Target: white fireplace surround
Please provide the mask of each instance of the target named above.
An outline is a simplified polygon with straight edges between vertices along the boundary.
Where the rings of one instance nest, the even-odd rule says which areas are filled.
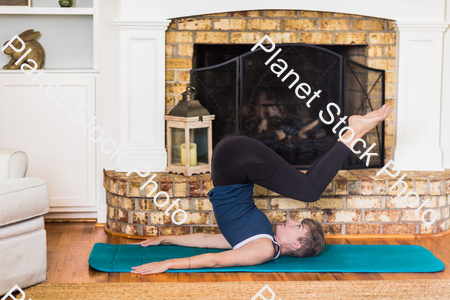
[[[141,159],[146,162],[152,171],[164,172],[167,161],[167,153],[165,147],[165,31],[173,18],[234,11],[278,9],[283,10],[303,10],[347,13],[393,20],[397,38],[396,45],[396,93],[395,100],[393,160],[399,170],[423,170],[438,171],[450,167],[450,84],[450,36],[448,32],[449,0],[376,0],[366,1],[352,0],[290,1],[286,0],[272,1],[237,0],[219,1],[188,1],[182,0],[160,1],[132,0],[120,2],[120,18],[115,20],[120,33],[120,143],[123,147],[120,158],[116,163],[116,171],[128,171]]]

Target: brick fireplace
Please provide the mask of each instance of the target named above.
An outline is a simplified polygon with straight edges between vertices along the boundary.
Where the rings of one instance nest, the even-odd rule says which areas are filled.
[[[303,43],[337,49],[337,46],[352,45],[364,46],[345,51],[345,56],[364,65],[386,71],[385,90],[386,103],[390,106],[393,112],[385,123],[385,162],[389,161],[393,144],[394,122],[395,109],[394,105],[396,34],[390,20],[345,14],[326,12],[316,12],[297,10],[254,10],[203,15],[186,18],[180,18],[172,20],[166,33],[166,113],[175,106],[186,86],[190,84],[191,80],[189,72],[193,67],[194,47],[199,44],[238,44],[247,45],[247,52],[266,34],[276,43]],[[377,108],[381,106],[381,98],[373,101]]]
[[[165,72],[165,92],[157,85],[156,95],[164,95],[165,101],[164,107],[159,106],[155,119],[162,120],[162,107],[166,115],[177,103],[190,81],[190,71],[193,67],[192,63],[195,44],[232,44],[255,45],[266,33],[277,43],[304,43],[327,46],[352,45],[364,46],[365,50],[353,54],[351,58],[367,66],[385,70],[385,100],[393,112],[385,122],[385,163],[393,158],[405,167],[405,160],[394,156],[395,136],[406,127],[404,101],[396,102],[395,86],[400,85],[399,95],[404,99],[403,89],[405,76],[396,76],[399,38],[392,20],[364,16],[330,12],[298,10],[264,10],[232,11],[175,18],[171,19],[167,29],[155,21],[151,26],[164,28]],[[397,197],[399,187],[389,190],[397,180],[383,175],[375,176],[379,169],[341,170],[324,192],[319,201],[312,203],[305,203],[289,199],[256,185],[253,194],[257,206],[268,216],[274,227],[292,218],[296,220],[307,217],[315,219],[323,224],[327,235],[384,234],[422,234],[437,233],[450,229],[449,211],[450,207],[450,171],[406,171],[407,176],[403,180],[408,183],[408,191],[416,191],[420,196],[420,202],[429,199],[429,203],[422,211],[428,208],[435,210],[439,219],[432,225],[426,225],[414,214],[415,210],[405,206],[402,199]],[[154,158],[150,160],[154,171],[145,178],[141,178],[134,173],[127,177],[125,170],[131,170],[130,154],[123,159],[116,171],[104,171],[104,187],[106,191],[106,232],[123,236],[149,236],[196,233],[220,233],[207,194],[213,187],[209,173],[186,176],[163,172],[165,165],[161,151],[167,144],[162,126],[159,122],[158,128],[149,140],[157,141],[158,148],[145,146],[154,150]],[[174,225],[164,211],[168,206],[159,208],[153,205],[153,196],[159,191],[166,191],[171,198],[181,199],[173,209],[180,208],[187,212],[188,218],[184,225]],[[135,21],[116,21],[124,33],[124,41],[133,39],[143,34],[135,29]],[[146,198],[154,186],[150,185],[142,190],[138,188],[156,172],[159,189]],[[126,154],[134,153],[138,159],[144,151],[132,151],[132,138],[128,139]],[[396,151],[400,154],[410,141],[405,144],[400,137],[400,151],[398,142]],[[121,93],[126,98],[131,87],[125,83]],[[421,150],[416,153],[437,153],[431,145],[428,150]],[[158,28],[155,40],[161,39],[161,32]],[[445,26],[433,24],[438,32]],[[435,157],[427,162],[439,164]],[[154,54],[163,48],[151,48]],[[402,119],[395,121],[395,116],[400,113]],[[436,141],[436,136],[431,136],[429,141]],[[409,26],[405,23],[399,22],[400,26]],[[430,104],[429,109],[434,109],[435,104]],[[124,45],[125,56],[129,53]],[[126,31],[134,32],[135,37]]]

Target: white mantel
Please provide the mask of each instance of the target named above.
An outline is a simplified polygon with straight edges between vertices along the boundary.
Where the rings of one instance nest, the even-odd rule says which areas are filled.
[[[355,14],[394,20],[394,25],[397,35],[396,75],[397,81],[395,103],[396,113],[394,120],[397,130],[394,134],[393,158],[399,170],[431,170],[438,171],[450,167],[450,120],[445,116],[450,116],[450,85],[443,82],[450,83],[450,35],[448,30],[450,10],[450,0],[368,0],[363,3],[359,0],[320,0],[314,1],[296,0],[262,1],[248,0],[210,1],[200,0],[196,1],[174,0],[169,1],[124,0],[120,1],[120,18],[116,19],[116,24],[120,34],[120,143],[123,147],[122,155],[117,164],[116,171],[129,171],[141,158],[154,171],[163,172],[167,163],[167,154],[165,148],[164,98],[165,88],[165,32],[172,18],[224,12],[266,9],[282,9],[323,11]]]

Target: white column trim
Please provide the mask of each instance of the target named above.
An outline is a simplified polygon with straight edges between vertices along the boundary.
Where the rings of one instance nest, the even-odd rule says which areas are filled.
[[[443,165],[443,154],[440,146],[441,122],[440,112],[442,96],[443,33],[450,23],[446,22],[418,22],[394,21],[393,25],[396,32],[397,41],[396,46],[396,84],[397,94],[395,107],[396,113],[394,120],[397,129],[394,135],[395,142],[393,147],[394,159],[397,168],[401,170],[434,171],[444,170]]]
[[[120,121],[119,157],[116,161],[116,172],[128,172],[141,160],[151,168],[147,171],[141,163],[140,171],[164,172],[167,165],[167,154],[165,144],[165,32],[171,21],[162,19],[140,20],[131,20],[115,19],[116,24],[120,31],[120,101]]]

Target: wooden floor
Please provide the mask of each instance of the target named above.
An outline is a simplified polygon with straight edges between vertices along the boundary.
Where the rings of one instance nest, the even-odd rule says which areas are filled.
[[[387,280],[410,279],[450,279],[450,235],[438,238],[422,239],[328,239],[325,244],[365,244],[420,245],[431,251],[434,255],[444,263],[445,271],[434,273],[249,273],[245,272],[223,273],[162,273],[142,276],[129,273],[108,273],[97,271],[89,266],[88,259],[94,243],[126,244],[137,241],[112,236],[105,233],[103,228],[95,228],[93,223],[68,223],[46,222],[45,227],[47,234],[47,283],[77,283],[100,282],[207,282],[230,281],[291,281],[314,280]]]

